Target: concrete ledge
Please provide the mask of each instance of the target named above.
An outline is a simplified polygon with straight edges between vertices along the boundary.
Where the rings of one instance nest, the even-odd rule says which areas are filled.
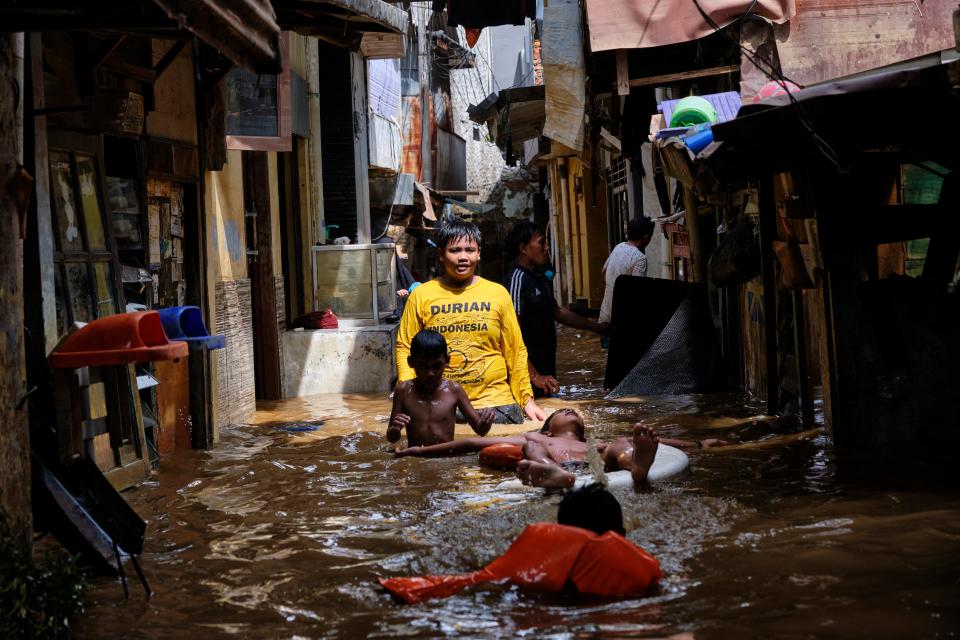
[[[283,397],[288,398],[326,393],[389,392],[391,382],[396,374],[395,358],[396,324],[348,327],[328,330],[307,330],[287,331],[282,334],[284,380]]]

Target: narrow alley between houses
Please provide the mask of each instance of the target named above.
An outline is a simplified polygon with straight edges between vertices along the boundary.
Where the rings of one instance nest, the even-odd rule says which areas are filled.
[[[777,0],[35,0],[0,2],[0,535],[0,640],[79,638],[631,637],[668,638],[954,637],[959,627],[960,484],[954,469],[960,434],[960,128],[960,5],[944,0],[869,3]]]

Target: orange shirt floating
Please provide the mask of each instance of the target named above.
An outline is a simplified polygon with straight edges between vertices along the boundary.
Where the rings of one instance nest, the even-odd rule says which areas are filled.
[[[582,528],[549,523],[538,523],[527,527],[504,554],[479,571],[467,574],[455,575],[380,579],[380,584],[410,605],[426,599],[448,597],[469,586],[484,582],[507,580],[521,587],[539,591],[560,592],[569,580],[581,595],[617,597],[634,597],[646,595],[662,576],[658,561],[650,554],[612,531],[599,536]]]

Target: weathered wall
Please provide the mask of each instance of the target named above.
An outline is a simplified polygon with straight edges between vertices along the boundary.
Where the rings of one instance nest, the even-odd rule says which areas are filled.
[[[467,198],[472,202],[488,202],[491,192],[497,183],[505,166],[501,152],[490,138],[490,134],[486,125],[477,125],[467,117],[467,107],[471,104],[477,104],[496,89],[491,69],[488,64],[491,44],[491,34],[499,28],[484,29],[474,51],[477,56],[477,68],[451,70],[450,75],[455,132],[466,140],[467,191],[479,191],[479,195]],[[462,27],[458,27],[458,33],[461,44],[467,46]]]
[[[0,308],[4,308],[2,337],[0,341],[0,440],[0,505],[17,524],[28,540],[31,529],[29,439],[26,409],[17,406],[26,390],[23,332],[22,245],[20,238],[18,210],[11,186],[16,179],[18,158],[22,150],[22,125],[15,114],[22,113],[22,105],[17,104],[14,91],[0,91]],[[22,87],[23,34],[2,34],[0,38],[0,79],[9,84],[18,74]],[[21,74],[14,71],[19,66]]]
[[[838,2],[834,0],[798,0],[796,15],[788,22],[773,26],[783,74],[803,86],[955,47],[952,18],[957,2],[945,0],[927,0],[923,2]]]
[[[227,150],[227,162],[221,172],[208,172],[205,191],[206,204],[208,247],[208,268],[213,282],[247,277],[247,272],[245,246],[246,248],[241,151]]]
[[[255,391],[250,281],[247,274],[242,162],[241,151],[229,150],[223,171],[207,173],[205,197],[206,203],[208,270],[208,290],[213,298],[207,302],[213,310],[211,321],[216,333],[226,335],[226,348],[214,352],[211,369],[212,391],[216,413],[213,420],[215,431],[213,440],[218,441],[220,427],[248,420],[255,409]]]
[[[283,352],[297,355],[283,360],[284,398],[327,393],[384,392],[389,390],[396,371],[394,358],[395,348],[396,325],[389,326],[344,328],[336,330],[323,330],[289,331],[281,334]]]
[[[191,47],[185,47],[154,84],[155,110],[148,112],[146,118],[146,131],[148,135],[196,144],[197,140],[196,111],[194,91],[184,91],[184,87],[194,87],[193,64]],[[155,39],[152,42],[154,65],[158,62],[176,41]]]

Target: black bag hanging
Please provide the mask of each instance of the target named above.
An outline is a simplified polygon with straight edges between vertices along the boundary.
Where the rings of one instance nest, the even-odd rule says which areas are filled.
[[[745,283],[750,281],[761,272],[761,259],[759,245],[754,233],[754,225],[750,219],[745,217],[725,235],[720,244],[710,257],[708,265],[709,278],[718,287],[726,287]]]

